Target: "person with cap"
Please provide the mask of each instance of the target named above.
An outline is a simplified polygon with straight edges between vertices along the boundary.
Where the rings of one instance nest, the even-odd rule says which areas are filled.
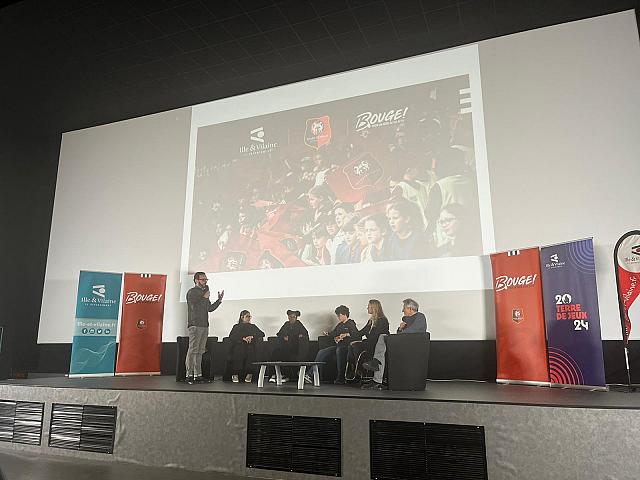
[[[309,335],[307,330],[299,319],[301,311],[288,309],[286,313],[287,315],[287,320],[277,333],[278,345],[275,349],[272,355],[272,361],[302,361],[306,360],[309,347]],[[276,382],[276,376],[272,375],[269,381]],[[288,377],[284,375],[283,382],[288,381]],[[292,371],[287,371],[286,374],[291,375]]]

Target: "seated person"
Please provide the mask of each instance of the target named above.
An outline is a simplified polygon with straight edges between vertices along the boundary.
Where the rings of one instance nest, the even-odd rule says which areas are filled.
[[[347,359],[348,347],[352,340],[359,339],[357,326],[353,320],[348,317],[350,313],[348,307],[341,305],[335,309],[335,313],[338,319],[338,323],[331,332],[325,332],[326,335],[333,337],[335,345],[327,347],[319,351],[315,359],[316,362],[323,362],[327,363],[335,359],[337,367],[338,375],[334,383],[339,384],[345,384],[345,379],[344,375]],[[320,371],[324,371],[324,366],[320,365]],[[305,377],[306,382],[310,382],[310,378]]]
[[[275,349],[272,355],[272,361],[306,361],[309,345],[309,335],[307,330],[299,320],[301,313],[297,310],[288,310],[286,312],[288,319],[277,333],[278,341],[278,345]],[[286,367],[282,369],[288,375],[292,375],[291,368],[285,369]],[[269,382],[276,382],[276,376],[272,375]],[[287,376],[283,376],[282,382],[288,381]]]
[[[375,347],[380,334],[389,334],[389,323],[383,311],[380,301],[376,299],[372,299],[368,301],[367,311],[370,317],[367,323],[357,334],[362,340],[352,341],[349,346],[348,355],[349,364],[355,368],[355,365],[359,356],[363,351],[368,353],[369,358],[373,356]],[[355,376],[355,370],[351,373]]]
[[[251,383],[253,379],[253,368],[252,364],[255,360],[255,338],[264,337],[264,333],[256,326],[251,323],[251,313],[247,310],[241,310],[238,323],[234,325],[229,335],[231,345],[231,349],[229,357],[231,362],[232,381],[239,384],[240,378],[244,378],[245,383]]]
[[[398,334],[423,333],[427,332],[427,320],[424,314],[418,311],[419,305],[415,300],[408,298],[403,301],[403,316],[397,331]],[[378,389],[383,389],[383,379],[385,363],[386,345],[386,339],[387,335],[380,335],[375,347],[373,359],[363,364],[363,367],[374,372],[373,381],[369,384],[363,386],[363,388]]]

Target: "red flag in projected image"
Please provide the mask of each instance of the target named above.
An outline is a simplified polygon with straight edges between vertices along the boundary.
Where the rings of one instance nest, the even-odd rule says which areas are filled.
[[[312,118],[307,120],[306,125],[305,136],[304,143],[308,146],[317,149],[330,143],[331,137],[331,132],[330,117],[325,115],[317,118]]]
[[[290,267],[307,266],[297,255],[297,239],[293,237],[278,233],[258,231],[257,238],[262,251],[258,263],[258,268],[263,269]]]
[[[305,208],[292,204],[283,204],[278,206],[267,214],[267,221],[260,227],[260,231],[267,232],[278,232],[290,234],[301,220],[305,213]]]
[[[385,171],[381,163],[369,152],[364,152],[328,176],[326,182],[340,201],[354,203],[363,200],[372,187],[378,186],[385,177]]]

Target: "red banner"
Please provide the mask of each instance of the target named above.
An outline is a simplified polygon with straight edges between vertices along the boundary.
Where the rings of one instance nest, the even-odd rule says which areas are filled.
[[[495,296],[496,322],[497,382],[522,382],[549,383],[549,373],[542,296],[539,248],[530,249],[505,252],[491,255]]]
[[[145,374],[160,374],[161,351],[162,345],[162,329],[165,297],[166,275],[125,273],[124,280],[120,334],[120,340],[117,357],[116,368],[116,375]]]

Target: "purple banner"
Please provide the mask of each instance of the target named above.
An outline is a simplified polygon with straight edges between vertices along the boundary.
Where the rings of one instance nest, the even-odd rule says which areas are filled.
[[[605,380],[595,268],[595,259],[592,239],[585,239],[541,248],[541,266],[544,310],[548,344],[550,379],[552,384],[566,385],[605,386]]]

